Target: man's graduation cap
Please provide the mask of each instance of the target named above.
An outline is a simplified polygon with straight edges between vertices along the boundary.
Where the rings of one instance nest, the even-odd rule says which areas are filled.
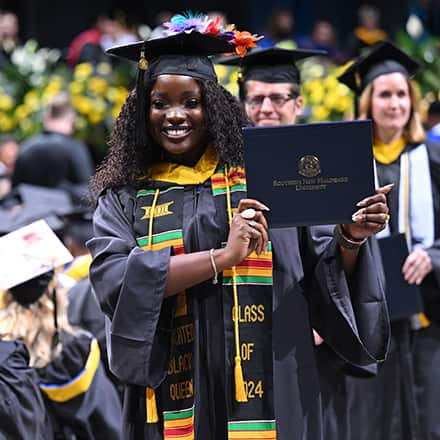
[[[138,72],[136,86],[137,102],[136,139],[139,146],[146,146],[146,132],[145,128],[146,114],[146,85],[151,83],[160,75],[167,74],[188,76],[202,80],[218,81],[211,61],[208,57],[212,55],[235,52],[244,55],[248,47],[255,47],[258,37],[247,32],[239,32],[235,30],[221,28],[219,19],[199,14],[189,14],[183,15],[178,14],[172,17],[171,21],[164,24],[166,37],[137,42],[108,49],[107,53],[122,58],[138,62]]]
[[[418,62],[408,55],[403,51],[388,41],[382,41],[374,46],[366,53],[357,58],[338,79],[338,80],[346,85],[355,92],[356,95],[360,95],[366,86],[379,76],[386,74],[398,72],[409,78],[413,76],[421,65]]]
[[[298,68],[295,63],[309,57],[326,55],[327,51],[298,49],[292,50],[275,47],[265,49],[258,48],[251,51],[242,58],[236,56],[232,57],[225,57],[217,61],[220,64],[231,66],[237,66],[241,68],[241,81],[255,80],[270,83],[291,83],[300,84],[300,73]]]

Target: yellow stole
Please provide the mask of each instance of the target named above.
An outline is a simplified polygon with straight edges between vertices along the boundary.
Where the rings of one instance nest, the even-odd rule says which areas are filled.
[[[218,163],[217,155],[213,147],[208,146],[203,154],[195,166],[187,166],[179,164],[167,162],[162,162],[152,165],[147,172],[141,179],[147,179],[166,182],[172,182],[181,185],[200,185],[209,179],[214,173],[217,167]]]
[[[376,161],[383,164],[389,164],[395,161],[401,154],[405,147],[407,143],[406,139],[402,137],[389,144],[386,144],[377,139],[374,139],[373,150],[373,154]]]

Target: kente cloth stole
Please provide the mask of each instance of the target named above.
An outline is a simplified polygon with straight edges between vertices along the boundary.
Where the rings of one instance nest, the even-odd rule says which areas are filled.
[[[234,269],[226,269],[218,280],[222,283],[226,356],[226,394],[228,414],[228,439],[276,439],[276,432],[273,405],[272,314],[272,251],[269,243],[268,252],[257,256],[254,252]],[[194,330],[192,302],[187,300],[190,293],[183,292],[164,301],[176,301],[170,362],[166,379],[155,392],[164,418],[164,440],[178,439],[191,440],[195,438],[194,427],[194,395],[195,391],[193,354],[194,350]],[[183,229],[183,186],[149,181],[142,188],[158,188],[154,189],[139,189],[137,193],[137,208],[135,214],[135,228],[138,244],[141,248],[156,250],[171,247],[173,256],[184,254]],[[223,212],[227,222],[228,198],[234,214],[240,200],[246,196],[246,187],[244,171],[241,167],[230,167],[226,180],[224,168],[218,167],[211,179],[211,186],[217,212]],[[247,402],[237,402],[234,375],[234,365],[236,356],[240,355]],[[237,285],[238,307],[234,306],[233,283]],[[238,319],[239,335],[234,330],[234,319]],[[149,232],[151,218],[153,218],[153,226]],[[223,245],[219,242],[217,248]],[[239,350],[237,354],[237,341]]]
[[[276,439],[276,432],[273,401],[272,319],[272,250],[269,242],[268,251],[259,256],[254,252],[232,270],[232,268],[224,270],[222,276],[224,304],[223,302],[227,372],[228,439]],[[235,214],[240,200],[246,197],[246,181],[243,167],[231,166],[227,171],[227,179],[224,167],[219,167],[211,179],[212,191],[218,212],[227,212],[228,208],[227,200],[229,196],[233,214]],[[236,380],[234,380],[234,365],[237,354],[240,356],[247,402],[238,402],[236,398]],[[233,282],[237,285],[238,307],[234,305]],[[238,335],[234,329],[234,320],[238,320]]]

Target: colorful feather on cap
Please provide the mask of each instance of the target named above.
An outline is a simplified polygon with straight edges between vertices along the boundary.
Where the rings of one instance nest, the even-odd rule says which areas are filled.
[[[164,23],[166,37],[183,32],[198,32],[205,35],[211,35],[223,39],[229,43],[234,45],[236,49],[236,53],[242,57],[244,56],[249,48],[256,47],[256,42],[263,38],[263,36],[258,36],[245,31],[240,32],[236,30],[234,25],[230,25],[225,28],[221,26],[221,17],[210,18],[206,15],[198,13],[187,12],[174,15],[169,22]]]

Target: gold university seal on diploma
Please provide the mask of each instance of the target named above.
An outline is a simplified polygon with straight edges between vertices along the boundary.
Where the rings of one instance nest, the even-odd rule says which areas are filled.
[[[318,157],[311,155],[305,155],[299,160],[298,165],[298,173],[305,177],[314,177],[320,174],[321,172],[320,162]]]

